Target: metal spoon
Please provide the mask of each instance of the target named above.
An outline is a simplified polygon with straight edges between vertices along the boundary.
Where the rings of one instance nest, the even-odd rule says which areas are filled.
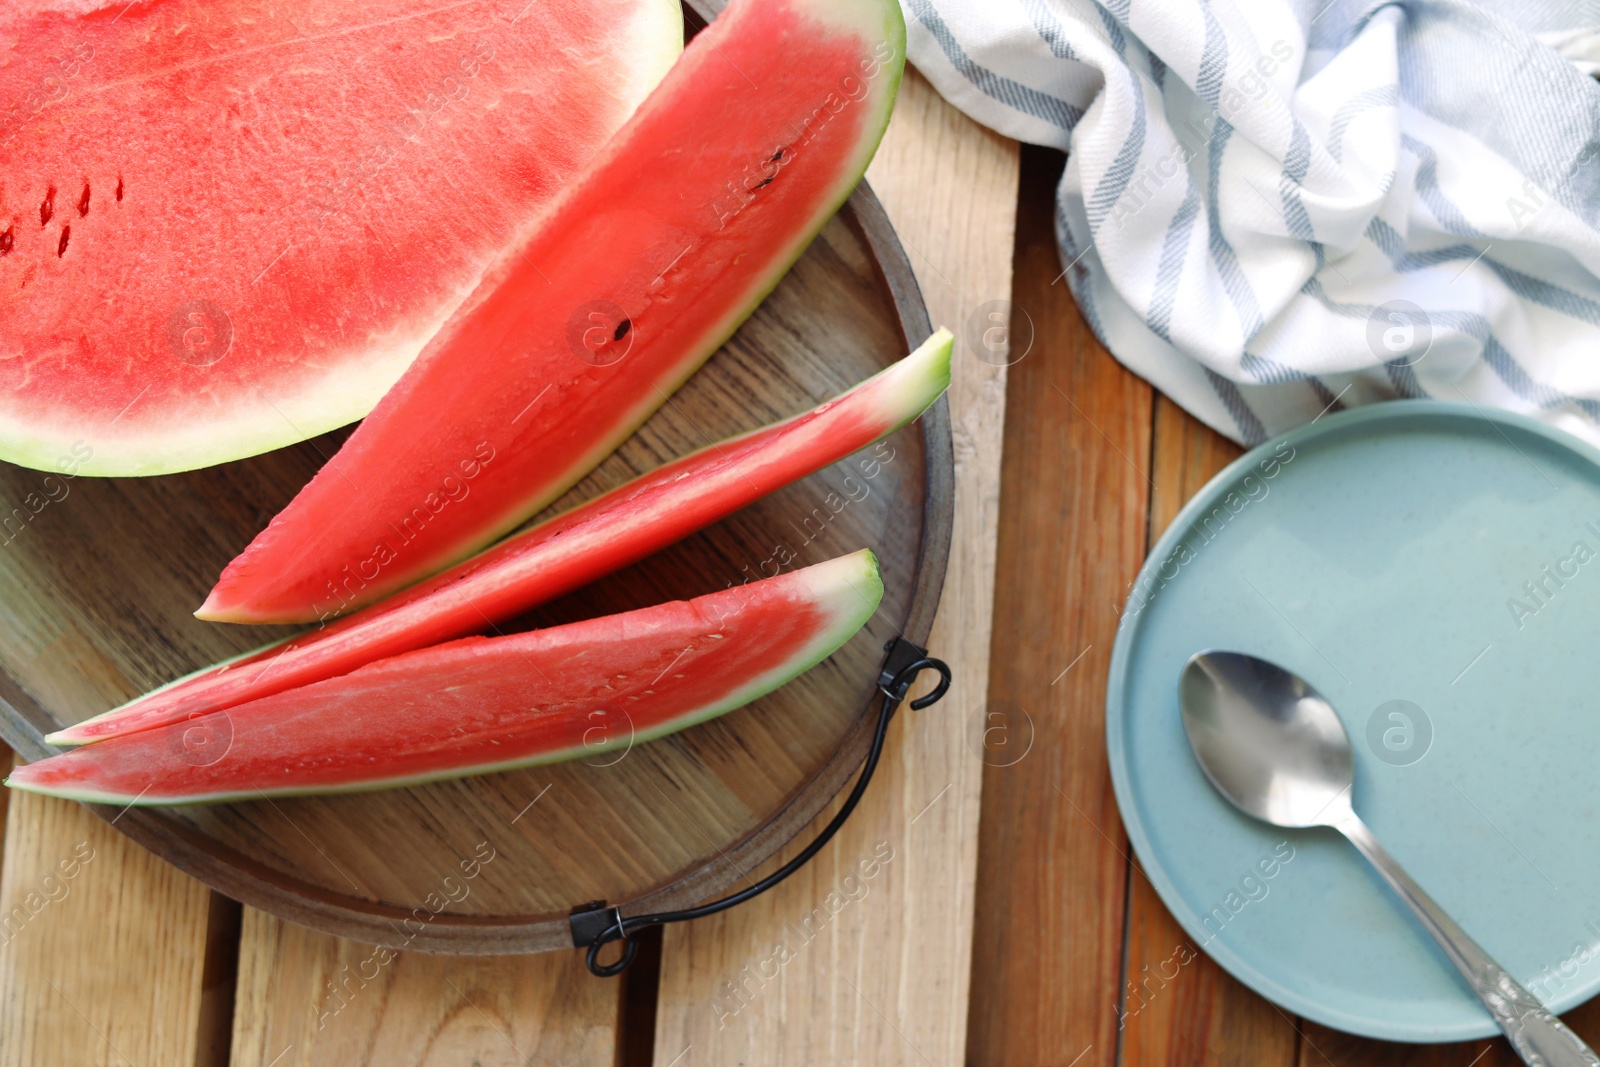
[[[1481,999],[1524,1063],[1549,1067],[1600,1067],[1600,1058],[1474,942],[1397,864],[1353,811],[1351,797],[1354,775],[1353,753],[1346,731],[1332,706],[1304,680],[1267,661],[1241,653],[1206,650],[1190,658],[1180,679],[1180,701],[1186,734],[1203,772],[1219,792],[1240,810],[1272,825],[1289,828],[1327,826],[1339,830],[1366,857],[1417,917]]]

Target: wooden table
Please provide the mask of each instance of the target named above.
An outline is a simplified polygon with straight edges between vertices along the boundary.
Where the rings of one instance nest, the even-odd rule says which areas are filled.
[[[1013,366],[993,367],[962,336],[952,394],[958,491],[955,549],[932,649],[956,667],[957,687],[934,710],[898,716],[880,775],[847,830],[800,875],[758,902],[656,939],[624,981],[591,980],[573,952],[482,960],[402,953],[355,981],[371,950],[240,908],[133,846],[76,805],[28,795],[8,796],[0,887],[0,1065],[182,1067],[501,1065],[978,1065],[1086,1067],[1116,1064],[1511,1064],[1504,1041],[1424,1048],[1360,1041],[1287,1016],[1199,957],[1168,981],[1147,976],[1187,941],[1131,858],[1113,801],[1103,748],[1103,688],[1119,608],[1145,552],[1184,500],[1237,452],[1118,365],[1090,335],[1061,281],[1052,236],[1052,200],[1063,157],[1014,145],[966,121],[911,73],[871,179],[907,247],[935,322],[982,329],[988,301],[1013,300]],[[795,923],[839,890],[862,858],[890,856],[823,924],[802,937]],[[1600,1037],[1600,1008],[1570,1016],[1579,1032]]]

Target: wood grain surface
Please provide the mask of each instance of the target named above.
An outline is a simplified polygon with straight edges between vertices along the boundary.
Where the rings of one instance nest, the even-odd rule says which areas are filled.
[[[455,957],[386,950],[317,933],[249,908],[245,914],[233,1043],[233,1067],[284,1067],[287,1063],[337,1064],[343,1067],[443,1067],[466,1064],[496,1067],[549,1063],[582,1067],[608,1067],[615,1062],[620,983],[591,979],[576,952],[487,958]]]
[[[970,344],[969,319],[988,301],[1008,298],[1016,187],[1016,146],[981,130],[938,98],[921,76],[908,72],[888,134],[869,175],[910,256],[933,319],[958,331],[951,408],[955,434],[957,518],[949,571],[929,650],[950,662],[957,682],[942,703],[922,713],[902,712],[890,734],[887,755],[859,811],[825,852],[778,890],[723,916],[666,932],[654,1061],[660,1065],[955,1064],[963,1058],[970,952],[971,916],[981,762],[971,743],[970,719],[984,700],[1005,374]]]
[[[16,1067],[216,1063],[216,1050],[202,1040],[211,1028],[202,1016],[210,893],[204,887],[140,848],[80,805],[20,793],[10,798],[3,869],[0,873],[0,1064]]]
[[[1117,815],[1104,753],[1104,679],[1123,597],[1144,556],[1150,468],[1150,388],[1108,357],[1086,328],[1065,287],[1053,239],[1053,191],[1063,163],[1060,155],[1025,149],[1016,241],[1015,315],[1032,322],[1033,348],[1010,368],[1001,499],[1002,518],[988,704],[992,712],[984,780],[971,1027],[968,1062],[978,1064],[1113,1064],[1117,1054],[1117,993],[1121,968],[1127,844]]]

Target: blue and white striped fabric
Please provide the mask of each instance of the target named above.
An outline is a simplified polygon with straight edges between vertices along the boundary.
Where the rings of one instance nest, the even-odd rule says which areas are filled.
[[[1339,408],[1394,397],[1435,397],[1522,410],[1600,444],[1600,84],[1600,6],[1593,0],[1528,0],[1483,6],[1457,0],[1103,0],[904,0],[911,59],[952,104],[1005,135],[1070,151],[1058,198],[1056,235],[1067,280],[1088,321],[1115,356],[1220,432],[1249,444]]]

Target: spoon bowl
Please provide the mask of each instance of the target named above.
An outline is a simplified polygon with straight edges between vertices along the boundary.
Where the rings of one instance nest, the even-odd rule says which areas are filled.
[[[1333,706],[1304,680],[1270,662],[1240,653],[1207,650],[1190,658],[1180,679],[1180,701],[1185,732],[1205,775],[1225,798],[1249,815],[1278,826],[1298,828],[1336,824],[1349,810],[1355,763],[1349,738]]]

